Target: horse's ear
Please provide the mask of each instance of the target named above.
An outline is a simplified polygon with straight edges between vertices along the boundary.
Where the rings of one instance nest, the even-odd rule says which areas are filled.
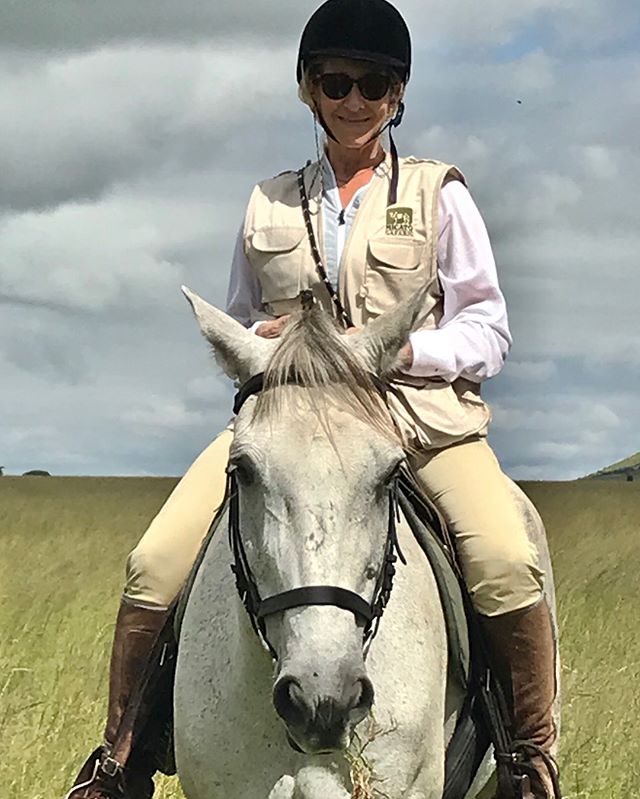
[[[364,362],[367,369],[380,377],[384,377],[396,371],[399,351],[408,341],[409,334],[420,326],[426,314],[425,309],[427,294],[427,287],[370,322],[362,331],[345,337],[346,342]]]
[[[277,340],[265,339],[257,336],[227,314],[211,305],[183,285],[182,290],[190,304],[203,334],[212,346],[216,360],[228,377],[237,382],[241,383],[264,370],[274,350]]]

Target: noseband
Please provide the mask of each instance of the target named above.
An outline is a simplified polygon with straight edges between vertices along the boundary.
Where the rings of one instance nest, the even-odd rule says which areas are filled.
[[[351,590],[335,586],[319,586],[313,585],[296,588],[262,599],[248,560],[241,533],[239,486],[235,467],[231,465],[227,470],[228,477],[227,492],[229,507],[229,541],[233,557],[232,571],[235,576],[237,590],[246,610],[254,630],[267,647],[273,659],[277,661],[277,655],[267,636],[265,619],[271,615],[298,607],[313,606],[333,606],[352,612],[363,628],[363,647],[368,647],[378,631],[380,621],[391,594],[398,556],[404,565],[406,561],[399,546],[396,524],[399,517],[398,502],[398,482],[395,478],[388,488],[388,526],[381,568],[378,574],[371,603]],[[263,387],[263,374],[259,374],[247,381],[239,390],[234,401],[234,413],[237,414],[244,403],[251,396],[260,393]]]

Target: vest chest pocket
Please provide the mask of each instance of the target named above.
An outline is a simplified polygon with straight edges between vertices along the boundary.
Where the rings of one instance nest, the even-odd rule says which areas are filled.
[[[268,303],[297,297],[302,289],[302,271],[305,248],[304,244],[306,233],[305,228],[281,227],[258,229],[249,240],[247,255],[250,262],[255,271],[261,286],[263,303]]]
[[[368,240],[367,264],[363,289],[364,304],[368,311],[377,314],[384,312],[410,296],[423,286],[429,277],[427,265],[425,261],[426,251],[426,242],[414,239],[403,240],[388,237]]]

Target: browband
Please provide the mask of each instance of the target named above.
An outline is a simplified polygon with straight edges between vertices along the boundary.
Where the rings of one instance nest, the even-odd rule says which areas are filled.
[[[238,415],[239,412],[248,398],[259,393],[263,390],[265,373],[261,372],[253,376],[243,383],[237,391],[234,397],[233,408],[234,415]],[[375,374],[369,373],[369,378],[380,393],[384,397],[387,390],[386,384]],[[291,373],[284,383],[294,385],[301,385],[299,378],[295,373]]]

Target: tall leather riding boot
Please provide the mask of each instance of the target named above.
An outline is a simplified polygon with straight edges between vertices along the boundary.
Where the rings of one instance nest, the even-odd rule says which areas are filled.
[[[488,647],[491,664],[504,693],[510,715],[512,737],[525,773],[529,774],[530,784],[529,793],[524,794],[525,799],[559,799],[560,794],[555,763],[551,757],[551,748],[556,739],[557,733],[553,717],[553,705],[556,694],[555,644],[550,611],[546,601],[542,599],[531,607],[494,617],[480,616]],[[505,790],[499,789],[496,799],[507,799]]]
[[[154,644],[170,612],[167,608],[138,605],[123,595],[117,617],[111,658],[107,720],[103,745],[93,752],[84,765],[65,799],[149,799],[153,794],[153,774],[156,768],[139,757],[133,757],[127,764],[123,774],[111,756],[117,754],[112,751],[118,737],[119,726],[131,695],[145,670]]]

